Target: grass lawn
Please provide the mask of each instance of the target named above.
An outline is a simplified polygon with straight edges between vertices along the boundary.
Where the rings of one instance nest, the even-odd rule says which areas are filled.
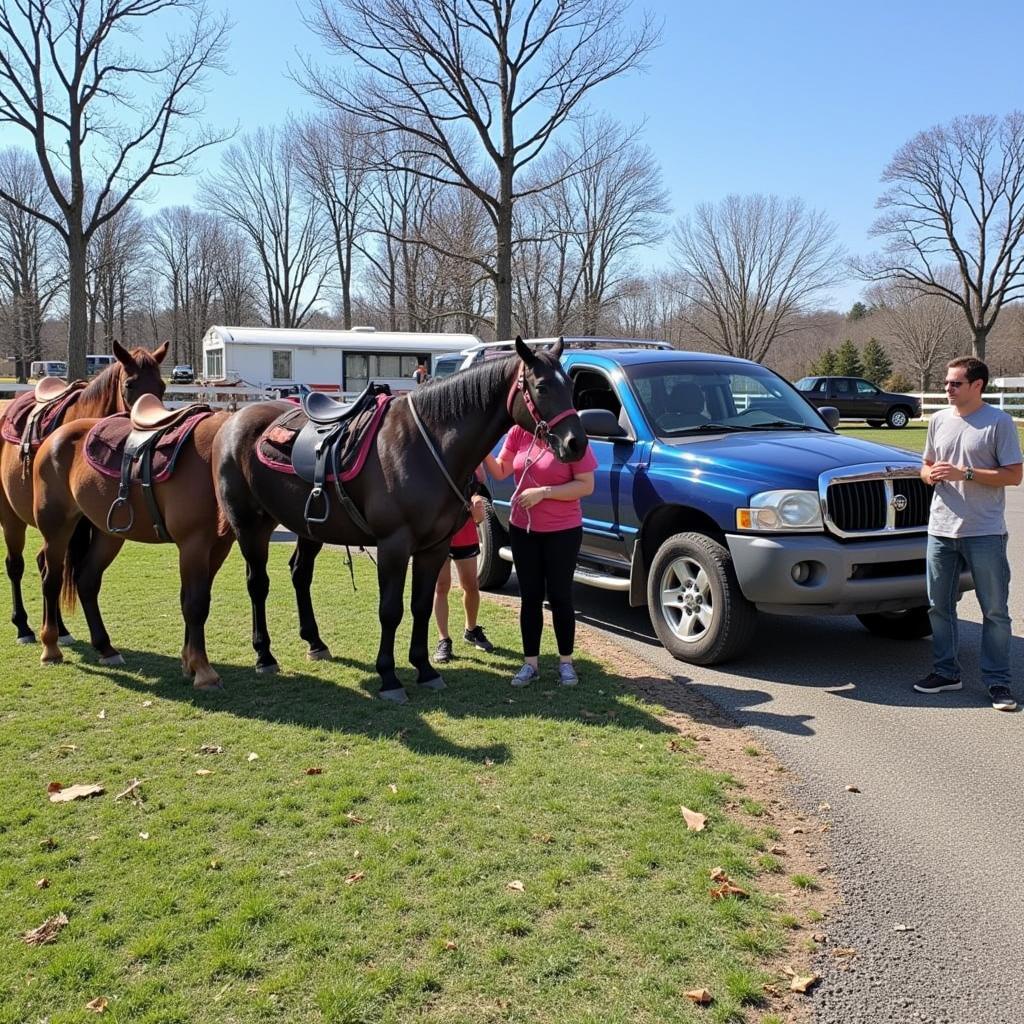
[[[896,429],[885,427],[875,429],[865,426],[842,426],[839,432],[843,435],[906,449],[919,453],[923,452],[926,439],[927,424],[920,421],[913,421],[904,428]],[[1024,426],[1018,423],[1018,432],[1024,448]]]
[[[734,781],[704,768],[692,742],[675,734],[622,686],[613,669],[582,658],[578,689],[509,690],[519,636],[513,609],[485,604],[485,621],[499,647],[493,655],[468,654],[446,672],[450,688],[440,696],[415,693],[407,709],[373,701],[377,590],[367,559],[358,559],[356,595],[336,552],[324,553],[314,589],[324,635],[337,657],[333,663],[306,663],[296,627],[284,545],[273,546],[271,624],[282,675],[262,678],[250,670],[249,611],[237,548],[216,582],[209,650],[228,687],[223,694],[196,694],[180,675],[176,556],[173,547],[128,546],[108,574],[104,601],[110,633],[128,661],[124,669],[101,669],[86,644],[77,644],[62,667],[42,670],[36,648],[0,643],[0,935],[0,1022],[96,1020],[85,1004],[101,996],[110,1000],[102,1020],[148,1024],[220,1022],[554,1022],[781,1021],[760,1007],[766,966],[787,944],[786,929],[799,925],[758,882],[757,873],[781,870],[766,850],[779,836],[758,815],[737,810],[749,826],[726,814],[725,803],[740,800]],[[49,782],[103,784],[105,795],[73,803],[48,803]],[[29,947],[19,936],[60,912],[70,920],[54,943]],[[721,865],[751,898],[711,899],[709,873]],[[707,831],[686,832],[679,805],[708,814]],[[714,992],[714,1004],[696,1008],[681,993],[702,986]],[[140,778],[142,803],[113,796]],[[32,624],[40,619],[37,588],[26,585]],[[80,612],[70,618],[76,635],[86,635]],[[408,619],[398,646],[408,645]]]

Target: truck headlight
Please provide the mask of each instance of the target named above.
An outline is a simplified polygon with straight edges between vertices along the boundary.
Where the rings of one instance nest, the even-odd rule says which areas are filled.
[[[822,530],[823,526],[818,495],[815,491],[790,490],[774,490],[754,495],[750,501],[750,507],[736,510],[736,525],[739,530],[756,531]]]

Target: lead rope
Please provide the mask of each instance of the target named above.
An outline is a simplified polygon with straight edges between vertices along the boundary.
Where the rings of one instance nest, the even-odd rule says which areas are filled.
[[[519,482],[513,492],[510,503],[514,504],[516,498],[526,481],[527,474],[536,462],[530,459],[535,447],[541,447],[540,438],[545,426],[542,422],[538,422],[535,428],[530,445],[524,461],[524,470]],[[532,525],[532,518],[530,509],[524,509],[527,521],[526,531],[531,533]]]

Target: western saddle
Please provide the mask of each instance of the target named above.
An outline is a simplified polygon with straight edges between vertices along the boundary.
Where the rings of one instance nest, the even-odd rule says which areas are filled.
[[[26,471],[31,459],[33,444],[39,444],[42,440],[42,430],[45,416],[48,410],[86,387],[86,381],[77,380],[69,383],[58,377],[48,376],[42,378],[37,384],[34,391],[34,406],[29,415],[21,436],[20,453]]]

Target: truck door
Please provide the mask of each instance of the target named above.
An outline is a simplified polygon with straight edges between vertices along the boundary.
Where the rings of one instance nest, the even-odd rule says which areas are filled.
[[[838,409],[842,417],[847,418],[858,415],[854,407],[855,397],[854,381],[850,378],[841,377],[832,379],[830,387],[830,404]]]

